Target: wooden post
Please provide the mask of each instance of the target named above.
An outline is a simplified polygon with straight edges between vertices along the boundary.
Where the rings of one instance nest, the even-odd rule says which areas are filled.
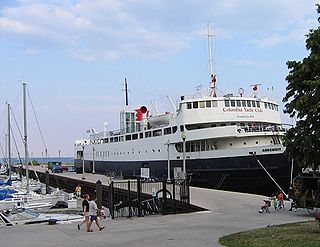
[[[109,211],[111,215],[111,218],[114,219],[114,200],[113,202],[114,194],[114,184],[113,184],[114,182],[112,181],[109,186],[109,198],[108,203],[109,207]]]
[[[50,180],[49,178],[50,174],[49,176],[49,171],[46,171],[45,174],[45,180],[46,190],[46,194],[50,193],[49,192]]]
[[[138,217],[142,217],[141,201],[141,183],[140,178],[137,178],[137,193],[138,209]]]
[[[175,187],[175,180],[173,177],[172,181],[173,191],[172,189],[173,197],[173,213],[176,214],[176,202]]]
[[[163,215],[165,215],[167,212],[167,196],[166,191],[167,193],[166,182],[167,182],[166,179],[164,179],[162,185],[163,183],[162,194],[163,194],[162,198],[163,202],[161,210]]]
[[[100,210],[102,207],[102,183],[99,179],[96,183],[96,192],[97,202],[97,206]]]
[[[128,218],[131,218],[132,217],[132,213],[131,200],[132,202],[131,197],[131,191],[130,184],[130,180],[128,180],[128,192],[127,197],[128,197],[127,201],[129,202],[129,208],[128,206],[129,212]]]

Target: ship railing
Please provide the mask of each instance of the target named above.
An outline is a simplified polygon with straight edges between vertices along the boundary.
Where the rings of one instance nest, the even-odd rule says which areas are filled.
[[[284,133],[288,130],[282,125],[257,125],[251,124],[253,125],[239,126],[238,124],[238,131],[239,133],[258,132],[275,132]]]

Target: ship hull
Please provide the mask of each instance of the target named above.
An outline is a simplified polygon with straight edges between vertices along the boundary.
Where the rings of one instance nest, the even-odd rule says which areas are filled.
[[[246,156],[230,157],[205,159],[186,159],[187,172],[190,176],[191,185],[196,186],[217,189],[257,194],[269,196],[280,190],[259,164],[257,160],[251,155]],[[146,167],[150,168],[150,177],[160,179],[167,177],[167,172],[168,160],[161,160],[157,161],[104,161],[94,161],[95,173],[119,175],[125,178],[134,177],[139,177],[141,168]],[[257,157],[272,177],[285,192],[289,190],[290,182],[291,164],[283,153],[277,154],[259,155]],[[170,160],[171,174],[172,178],[174,167],[182,167],[182,160]],[[75,158],[74,162],[76,171],[82,173],[83,160]],[[93,168],[93,164],[92,160],[85,160],[84,163],[85,172],[92,172]]]

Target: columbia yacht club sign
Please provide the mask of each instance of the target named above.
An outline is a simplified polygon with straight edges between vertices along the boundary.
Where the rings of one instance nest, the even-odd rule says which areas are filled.
[[[231,107],[224,107],[223,110],[223,112],[245,112],[243,113],[257,112],[261,113],[264,111],[260,108],[254,108],[238,107],[233,108]]]

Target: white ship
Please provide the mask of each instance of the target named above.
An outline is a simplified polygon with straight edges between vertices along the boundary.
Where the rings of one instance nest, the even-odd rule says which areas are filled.
[[[272,192],[279,191],[279,187],[287,190],[290,184],[291,166],[284,154],[285,149],[282,143],[285,130],[281,122],[279,105],[274,101],[268,98],[259,98],[257,93],[258,89],[256,84],[253,88],[252,96],[246,98],[243,94],[243,89],[239,89],[239,95],[228,94],[220,97],[216,96],[216,78],[211,72],[211,79],[208,95],[197,93],[194,97],[188,98],[182,95],[178,105],[173,107],[173,111],[160,114],[151,115],[147,107],[129,110],[128,105],[120,114],[120,130],[110,131],[106,128],[103,132],[97,133],[92,130],[89,138],[85,140],[77,140],[74,144],[74,159],[75,167],[78,172],[115,173],[120,174],[125,177],[133,177],[140,176],[141,168],[149,167],[150,176],[156,178],[172,178],[181,172],[185,172],[191,179],[191,184],[201,186],[221,189],[270,195]]]

